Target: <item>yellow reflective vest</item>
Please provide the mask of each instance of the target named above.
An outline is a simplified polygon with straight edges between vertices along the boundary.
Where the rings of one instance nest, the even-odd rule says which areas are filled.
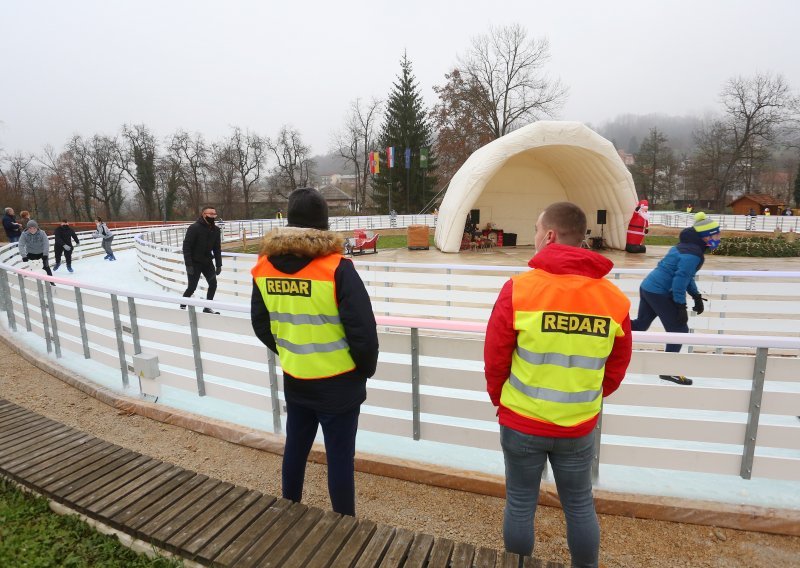
[[[269,313],[271,332],[275,338],[282,369],[297,379],[317,379],[331,377],[353,370],[356,366],[350,354],[343,325],[340,320],[336,295],[334,275],[341,259],[342,254],[332,254],[314,259],[304,268],[293,274],[286,274],[275,268],[269,261],[267,256],[261,256],[251,272]]]
[[[601,409],[605,363],[612,350],[616,336],[623,336],[622,325],[629,312],[630,301],[608,280],[576,275],[551,274],[543,270],[534,270],[512,278],[512,303],[515,329],[517,333],[517,346],[512,356],[511,373],[502,390],[501,403],[510,410],[525,417],[566,427],[571,427],[594,418]]]

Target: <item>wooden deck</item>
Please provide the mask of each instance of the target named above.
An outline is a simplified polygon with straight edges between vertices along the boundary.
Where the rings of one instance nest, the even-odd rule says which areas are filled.
[[[203,565],[246,567],[453,567],[518,567],[518,556],[453,541],[325,511],[233,485],[130,451],[49,419],[0,398],[0,473],[55,501],[122,532]],[[564,565],[525,557],[524,567],[556,568]]]

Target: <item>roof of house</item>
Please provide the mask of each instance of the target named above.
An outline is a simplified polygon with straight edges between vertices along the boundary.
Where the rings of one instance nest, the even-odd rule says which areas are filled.
[[[783,205],[785,202],[777,200],[774,196],[766,194],[748,194],[743,195],[733,201],[728,205],[732,205],[746,198],[751,200],[762,206],[776,206]]]
[[[340,189],[332,185],[324,186],[318,190],[327,201],[352,201],[353,197],[348,194]]]

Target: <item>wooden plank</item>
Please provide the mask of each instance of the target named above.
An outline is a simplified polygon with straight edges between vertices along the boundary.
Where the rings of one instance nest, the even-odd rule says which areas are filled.
[[[235,565],[237,568],[258,567],[262,567],[262,560],[271,550],[285,533],[294,527],[306,512],[308,507],[300,503],[292,503],[275,521],[263,535],[237,560]]]
[[[406,558],[409,554],[409,550],[415,538],[414,532],[403,528],[397,528],[393,539],[380,564],[380,568],[399,568],[405,565]]]
[[[248,549],[264,535],[283,513],[293,504],[291,501],[282,498],[276,500],[271,506],[264,511],[227,547],[214,559],[213,566],[225,566],[238,567],[238,559],[246,553]]]
[[[242,488],[236,487],[217,503],[225,502],[225,509],[217,512],[212,521],[203,526],[192,538],[181,545],[182,550],[189,553],[193,557],[211,541],[228,529],[229,525],[234,522],[257,501],[263,497],[262,493]],[[238,496],[234,498],[238,489],[242,490]]]
[[[46,435],[57,432],[67,430],[66,426],[53,422],[48,419],[29,423],[25,422],[3,433],[3,439],[0,439],[0,455],[5,456],[9,453],[16,451],[15,448],[22,443],[36,443],[41,435]]]
[[[167,541],[185,526],[189,524],[192,520],[204,510],[209,507],[230,490],[234,486],[226,482],[218,482],[215,486],[201,495],[192,503],[179,514],[173,517],[152,534],[152,539],[164,546],[167,546]]]
[[[205,542],[207,537],[212,537],[225,528],[226,524],[223,519],[223,513],[249,491],[243,487],[233,486],[228,492],[223,494],[212,505],[202,509],[189,523],[185,525],[167,541],[167,546],[175,546],[175,551],[182,554],[187,548],[187,544],[192,545],[193,550],[201,548]],[[252,496],[250,502],[254,501],[256,497]]]
[[[88,456],[76,463],[72,472],[68,474],[51,474],[47,480],[43,480],[37,484],[44,493],[57,500],[63,501],[62,495],[66,495],[87,483],[91,483],[97,478],[107,472],[123,466],[134,459],[135,454],[123,448],[112,446],[109,452],[99,456]]]
[[[475,548],[471,545],[459,542],[454,547],[451,557],[451,561],[450,568],[471,568],[473,564],[473,560],[475,552]]]
[[[371,568],[379,566],[390,545],[395,533],[395,528],[385,525],[378,525],[372,536],[363,548],[363,551],[357,556],[357,560],[355,564],[356,568]],[[340,556],[351,550],[349,542],[340,554]]]
[[[54,448],[50,451],[41,453],[36,456],[29,459],[23,465],[16,469],[16,475],[30,479],[32,475],[52,467],[62,468],[67,466],[70,462],[80,456],[84,456],[89,452],[105,444],[103,441],[90,435],[81,433],[79,437],[59,447]]]
[[[265,568],[276,567],[284,567],[286,558],[297,548],[303,546],[304,540],[311,530],[315,527],[322,517],[323,511],[317,508],[308,508],[302,516],[280,539],[275,545],[260,562],[259,565]]]
[[[145,499],[153,492],[176,476],[185,471],[181,468],[168,463],[161,463],[142,477],[141,482],[135,487],[131,484],[126,484],[130,491],[125,495],[121,497],[116,492],[93,504],[89,509],[106,518],[111,518],[124,509]]]
[[[497,558],[497,551],[482,547],[477,550],[475,557],[474,564],[474,568],[494,568]]]
[[[439,538],[434,541],[433,547],[430,553],[428,567],[431,568],[447,568],[450,564],[450,558],[453,551],[454,543],[452,540],[445,538]]]
[[[128,521],[127,526],[134,531],[136,538],[146,539],[149,534],[156,531],[163,524],[173,517],[178,515],[201,495],[213,487],[219,481],[211,479],[203,475],[197,475],[175,489],[160,500],[147,507]]]
[[[283,568],[307,568],[309,564],[309,558],[319,550],[322,543],[327,541],[328,537],[336,527],[343,516],[332,511],[325,511],[322,516],[309,532],[304,539],[283,562]],[[328,559],[332,558],[331,554]]]
[[[210,564],[212,560],[231,544],[242,532],[250,526],[252,522],[276,501],[276,497],[268,495],[259,495],[258,499],[250,506],[245,509],[217,535],[204,545],[194,556],[195,560],[205,563]],[[243,498],[238,501],[243,503]]]
[[[2,467],[11,474],[15,474],[17,471],[27,469],[29,463],[34,460],[38,460],[45,456],[52,455],[52,452],[58,450],[62,446],[81,439],[86,439],[86,435],[80,432],[71,429],[55,436],[40,438],[39,443],[29,445],[25,448],[6,455]]]
[[[140,467],[154,467],[156,460],[127,451],[127,455],[123,454],[118,462],[111,462],[100,468],[92,470],[86,475],[74,481],[55,492],[57,496],[74,503],[80,511],[83,507],[82,500],[86,500],[87,504],[93,502],[107,493],[114,490],[117,486],[112,484],[116,479],[133,471],[139,472]],[[111,487],[105,487],[111,483]]]
[[[29,415],[29,411],[21,407],[14,405],[4,407],[0,412],[0,430],[4,429],[7,425],[12,423],[20,417],[22,416]]]
[[[354,517],[348,516],[342,516],[338,521],[329,535],[313,554],[313,556],[305,563],[294,562],[291,557],[287,562],[287,568],[326,568],[329,566],[333,566],[332,561],[340,552],[359,523]],[[366,534],[365,539],[370,536]],[[371,526],[374,528],[374,522]]]
[[[39,485],[46,485],[60,477],[64,477],[71,474],[82,467],[85,459],[94,460],[99,459],[116,451],[121,450],[118,446],[105,442],[93,446],[71,456],[69,460],[54,463],[29,474],[27,478],[30,482]]]
[[[96,480],[95,485],[100,488],[93,488],[89,491],[85,488],[79,490],[69,497],[79,508],[84,510],[88,513],[97,513],[114,501],[122,499],[129,493],[148,481],[154,476],[163,472],[165,468],[174,467],[169,464],[165,464],[148,456],[140,456],[145,459],[135,467],[131,468],[126,471],[112,472]],[[130,463],[135,463],[139,458]]]
[[[408,552],[404,566],[410,567],[418,567],[422,568],[428,566],[428,558],[434,542],[433,536],[420,533],[416,533],[414,537]]]
[[[496,568],[519,568],[520,564],[520,559],[519,555],[513,553],[505,552],[497,554]]]
[[[126,523],[153,504],[158,502],[171,493],[179,486],[196,476],[195,472],[187,470],[181,470],[174,476],[154,489],[141,496],[137,501],[130,502],[108,519],[108,523],[115,528],[124,530]]]

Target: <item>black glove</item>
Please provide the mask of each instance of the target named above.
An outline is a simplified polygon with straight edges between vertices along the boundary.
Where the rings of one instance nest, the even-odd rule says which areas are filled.
[[[28,262],[29,259],[28,256],[23,256],[22,259],[23,262]]]
[[[649,232],[649,228],[645,228],[644,231],[645,234],[648,234]]]
[[[704,312],[704,298],[699,294],[692,295],[694,302],[693,310],[698,316]]]
[[[688,323],[688,319],[687,304],[681,304],[676,302],[676,317],[677,323],[683,325]]]
[[[220,275],[222,270],[222,266],[221,265],[217,265],[219,266],[216,266],[215,273],[216,275]]]
[[[187,265],[186,267],[187,275],[194,275],[194,267],[191,265]]]

